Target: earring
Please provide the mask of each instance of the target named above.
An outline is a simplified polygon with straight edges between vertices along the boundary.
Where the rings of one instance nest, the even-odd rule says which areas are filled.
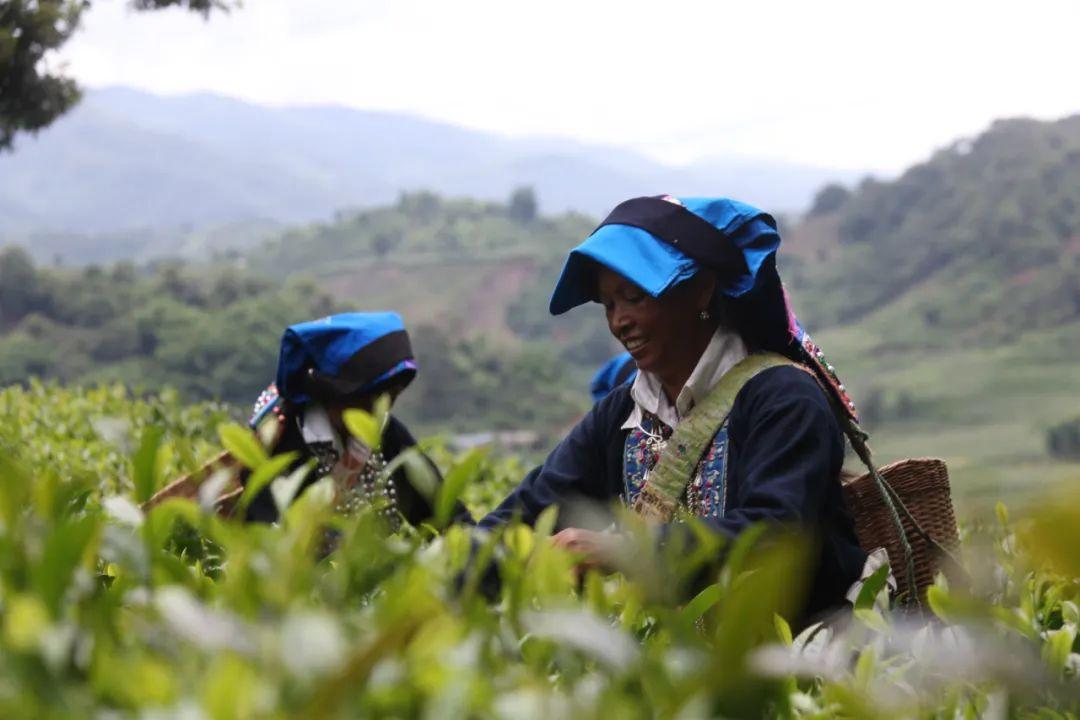
[[[711,319],[711,315],[708,309],[704,309],[700,312],[699,316],[702,321],[707,321]]]

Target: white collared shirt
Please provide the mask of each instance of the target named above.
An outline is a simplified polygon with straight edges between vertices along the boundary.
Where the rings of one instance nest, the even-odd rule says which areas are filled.
[[[652,413],[672,429],[678,426],[680,420],[708,395],[711,390],[728,371],[749,354],[741,337],[736,332],[718,327],[687,381],[672,405],[664,392],[660,380],[655,374],[645,371],[639,372],[631,387],[631,395],[635,406],[621,428],[632,429],[639,426],[644,412]]]
[[[334,429],[327,411],[322,405],[313,402],[306,405],[302,410],[300,418],[302,436],[305,444],[310,445],[321,443],[331,443],[335,451],[340,455],[343,449],[343,444],[339,435]]]

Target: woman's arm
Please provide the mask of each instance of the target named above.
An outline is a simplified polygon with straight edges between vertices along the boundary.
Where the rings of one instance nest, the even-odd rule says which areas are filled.
[[[612,433],[622,421],[619,412],[626,406],[627,393],[617,391],[595,405],[556,447],[541,466],[533,469],[499,506],[480,521],[480,527],[489,528],[504,524],[515,518],[531,525],[545,508],[583,497],[599,501],[609,500],[611,496],[610,465],[607,459]]]

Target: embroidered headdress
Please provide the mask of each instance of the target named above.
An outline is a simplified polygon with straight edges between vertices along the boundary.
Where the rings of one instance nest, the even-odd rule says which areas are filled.
[[[372,391],[392,380],[396,383],[408,384],[416,374],[417,367],[408,336],[400,315],[390,312],[376,313],[348,313],[332,315],[317,320],[296,324],[287,328],[282,339],[276,379],[277,388],[281,396],[292,403],[303,403],[312,398],[340,397]]]

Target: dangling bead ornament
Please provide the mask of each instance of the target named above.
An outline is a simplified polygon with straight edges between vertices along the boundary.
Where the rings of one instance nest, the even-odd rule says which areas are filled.
[[[336,510],[344,514],[353,514],[365,507],[373,506],[380,508],[379,512],[386,520],[392,530],[397,530],[401,522],[397,507],[396,489],[392,478],[385,474],[386,463],[381,453],[375,451],[349,487],[338,486]]]
[[[249,424],[253,425],[258,423],[266,414],[271,413],[276,417],[278,421],[283,423],[285,420],[284,410],[278,390],[275,383],[271,383],[259,396],[254,405],[249,420]]]
[[[858,414],[854,403],[845,386],[838,377],[835,367],[829,362],[820,347],[816,345],[808,334],[802,331],[802,338],[800,344],[804,354],[805,364],[815,371],[816,375],[832,389],[841,407],[853,421],[858,422]]]
[[[332,449],[332,456],[322,457],[321,448],[313,448],[319,460],[319,473],[333,477],[336,493],[336,511],[345,514],[355,514],[365,507],[376,507],[393,532],[400,528],[400,515],[398,511],[396,488],[392,477],[385,472],[387,463],[381,452],[372,450],[350,437],[346,451],[342,456]]]

